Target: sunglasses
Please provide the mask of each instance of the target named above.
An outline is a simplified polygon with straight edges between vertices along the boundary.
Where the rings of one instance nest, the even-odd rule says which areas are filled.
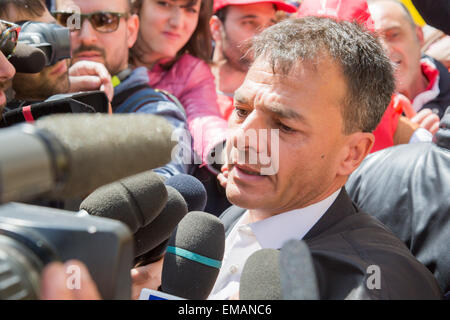
[[[19,25],[6,21],[0,19],[0,29],[1,33],[0,38],[0,50],[8,60],[12,56],[16,48],[18,41],[18,39],[21,28]]]
[[[121,17],[128,18],[129,14],[127,13],[105,12],[96,12],[88,14],[81,14],[69,12],[53,12],[52,14],[56,20],[61,26],[70,28],[72,32],[81,26],[87,18],[91,24],[96,31],[103,33],[108,33],[116,31],[118,29]],[[77,19],[81,19],[79,26],[76,26]]]

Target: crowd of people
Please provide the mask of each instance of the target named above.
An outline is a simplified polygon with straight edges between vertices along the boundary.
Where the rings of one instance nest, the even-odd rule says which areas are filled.
[[[192,149],[192,160],[188,163],[179,158],[154,171],[166,178],[182,174],[192,175],[202,182],[207,192],[206,212],[220,217],[226,227],[225,259],[209,299],[238,299],[240,277],[247,258],[255,251],[266,248],[280,249],[288,239],[304,240],[310,249],[317,273],[321,299],[443,299],[450,291],[450,168],[449,133],[450,79],[447,48],[444,44],[434,57],[424,53],[424,31],[403,1],[383,0],[299,1],[296,6],[280,0],[116,0],[0,0],[0,15],[3,38],[8,27],[28,20],[69,27],[72,56],[33,74],[15,72],[4,53],[0,54],[0,101],[3,113],[64,93],[99,90],[104,91],[110,103],[109,113],[153,114],[163,117],[177,129],[189,132],[193,141],[179,141],[185,148]],[[101,299],[85,268],[81,292],[66,289],[63,263],[54,263],[42,274],[42,299]],[[141,288],[157,289],[161,283],[162,260],[132,269],[133,297],[138,297]],[[382,270],[381,288],[373,290],[366,287],[366,269],[375,264]],[[261,174],[265,164],[240,161],[256,155],[268,155],[276,170],[269,175]],[[434,14],[426,13],[426,23],[440,28],[443,20],[432,19],[450,8],[442,0],[442,9]],[[79,9],[80,26],[72,26],[73,8]],[[271,129],[277,131],[277,141],[266,138]],[[443,28],[439,41],[450,41]],[[247,139],[250,131],[256,132],[257,139]]]

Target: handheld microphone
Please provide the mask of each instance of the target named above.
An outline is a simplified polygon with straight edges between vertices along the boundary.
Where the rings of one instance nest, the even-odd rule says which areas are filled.
[[[121,180],[101,187],[88,196],[80,205],[80,210],[84,210],[91,215],[118,220],[126,224],[133,233],[152,222],[160,213],[166,204],[167,200],[167,190],[159,175],[153,172],[145,172],[140,174],[130,177]]]
[[[253,253],[247,260],[242,271],[239,289],[239,300],[283,300],[281,285],[279,259],[279,251],[274,249],[262,249]]]
[[[216,281],[221,266],[224,253],[225,241],[225,237],[224,226],[218,218],[208,213],[195,211],[187,214],[179,224],[170,239],[163,263],[161,288],[162,292],[187,299],[202,300],[207,299]]]
[[[85,196],[101,186],[138,173],[159,167],[169,162],[171,157],[171,152],[175,142],[171,141],[172,126],[163,118],[151,115],[122,114],[120,115],[86,114],[54,115],[36,121],[35,125],[23,124],[0,131],[0,149],[4,152],[0,153],[0,203],[15,201],[26,201],[42,195],[52,199],[65,199]]]
[[[304,241],[290,240],[283,245],[280,254],[280,274],[283,299],[288,300],[318,300],[320,296],[318,283],[312,257],[309,249],[307,245]]]
[[[38,48],[28,45],[19,42],[16,47],[15,51],[9,60],[14,67],[17,73],[38,73],[42,71],[46,65],[46,56],[44,52]]]
[[[165,252],[166,244],[161,244],[168,240],[178,224],[185,216],[187,213],[187,204],[179,192],[175,189],[167,185],[167,201],[163,210],[159,214],[151,223],[137,231],[134,236],[135,242],[135,256],[139,262],[151,263],[162,258]],[[156,248],[158,248],[157,252],[151,250]],[[151,251],[151,254],[147,254]]]
[[[284,244],[280,251],[273,249],[262,249],[252,254],[247,260],[243,269],[240,281],[240,290],[239,292],[241,300],[316,300],[320,297],[317,279],[311,254],[305,241],[290,240]]]
[[[184,174],[178,174],[171,177],[165,181],[165,184],[174,188],[182,195],[186,202],[188,206],[188,212],[195,211],[202,211],[205,209],[207,202],[207,193],[205,188],[201,182],[196,178],[190,175]]]

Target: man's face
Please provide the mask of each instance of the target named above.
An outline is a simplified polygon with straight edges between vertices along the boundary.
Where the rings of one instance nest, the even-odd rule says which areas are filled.
[[[409,89],[413,86],[416,81],[421,81],[421,70],[420,65],[421,51],[420,36],[421,38],[420,28],[412,26],[406,15],[405,11],[399,4],[386,1],[372,3],[369,7],[370,12],[375,24],[375,28],[381,35],[381,39],[391,61],[395,64],[397,68],[395,73],[397,90],[401,93],[408,95]]]
[[[229,164],[229,173],[226,191],[228,199],[234,204],[244,208],[265,211],[270,215],[304,207],[324,199],[341,186],[342,180],[338,173],[341,160],[345,152],[347,136],[343,135],[343,121],[340,107],[346,92],[345,81],[338,67],[326,58],[313,70],[311,66],[299,63],[289,75],[274,74],[271,65],[260,56],[251,67],[243,84],[235,93],[235,109],[230,119],[231,136],[228,140]],[[237,164],[240,153],[248,157],[251,153],[266,154],[273,158],[278,152],[279,170],[275,175],[258,175],[262,167],[261,163],[241,165]],[[265,145],[254,141],[241,141],[244,136],[241,130],[246,133],[255,130],[260,137],[262,130],[280,129],[278,147],[271,142]]]
[[[69,88],[68,67],[68,60],[62,60],[55,64],[55,65],[44,68],[40,73],[33,74],[17,73],[13,81],[13,87],[16,93],[16,98],[26,100],[44,100],[53,95],[68,92]],[[41,17],[27,16],[23,14],[17,15],[14,19],[14,21],[32,21],[48,23],[56,23],[55,20],[47,10]]]
[[[137,36],[137,31],[139,24],[137,16],[132,16],[131,18],[121,17],[117,30],[111,32],[105,33],[97,31],[88,19],[84,20],[80,30],[73,30],[71,33],[72,55],[72,64],[82,60],[86,60],[98,62],[104,64],[109,72],[114,75],[127,68],[128,62],[129,48],[133,46]],[[99,11],[120,13],[124,14],[130,11],[127,0],[114,1],[104,0],[75,0],[71,1],[62,1],[58,6],[58,11],[67,11],[67,4],[78,6],[82,14],[94,13]]]
[[[228,6],[225,21],[223,25],[221,36],[222,48],[223,55],[233,67],[243,72],[247,72],[250,65],[253,60],[251,56],[246,56],[246,49],[245,42],[251,39],[265,29],[275,23],[275,15],[276,11],[272,3],[261,3],[260,4],[244,5],[240,6],[232,5]]]
[[[10,87],[12,83],[11,79],[14,77],[15,71],[14,67],[11,64],[3,54],[4,53],[0,52],[0,120],[2,117],[2,113],[5,106],[7,102],[5,91],[6,90]]]

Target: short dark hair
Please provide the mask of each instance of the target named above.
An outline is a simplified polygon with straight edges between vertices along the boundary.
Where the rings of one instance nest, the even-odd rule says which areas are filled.
[[[7,20],[9,12],[8,11],[10,7],[13,7],[19,11],[33,16],[38,17],[42,16],[47,9],[46,5],[44,0],[0,0],[0,17]]]
[[[337,21],[331,18],[315,17],[306,17],[301,19],[287,19],[267,29],[253,39],[252,49],[256,58],[265,57],[271,63],[274,73],[279,72],[286,75],[293,71],[292,66],[299,62],[306,63],[312,66],[319,64],[324,57],[329,57],[339,64],[347,84],[347,93],[342,105],[342,114],[344,121],[344,133],[348,134],[359,131],[371,132],[376,128],[389,104],[395,88],[395,82],[393,74],[393,67],[378,40],[362,26],[346,21]]]

